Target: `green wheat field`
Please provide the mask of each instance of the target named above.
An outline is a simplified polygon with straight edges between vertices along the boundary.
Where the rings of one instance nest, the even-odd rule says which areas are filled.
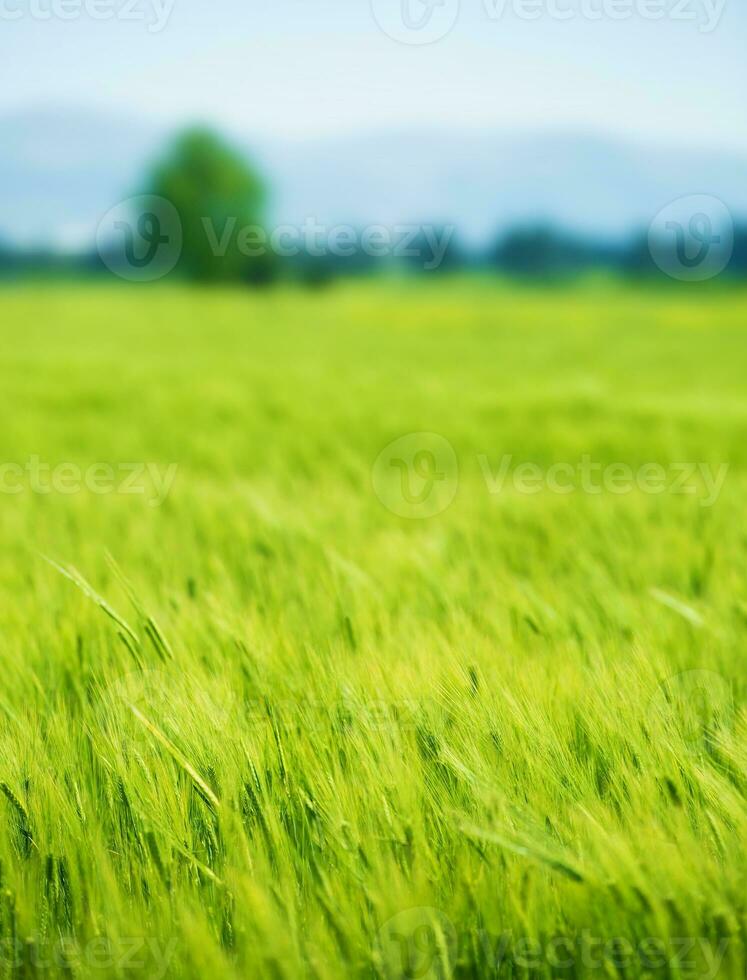
[[[745,288],[645,288],[600,281],[546,290],[476,280],[346,282],[314,293],[286,287],[260,292],[157,287],[13,286],[0,292],[2,419],[0,431],[0,977],[249,978],[744,977],[747,966],[747,345]],[[505,454],[540,471],[588,458],[601,467],[729,467],[712,500],[697,470],[689,489],[554,492],[544,483],[525,493],[511,476],[500,490],[491,481]]]

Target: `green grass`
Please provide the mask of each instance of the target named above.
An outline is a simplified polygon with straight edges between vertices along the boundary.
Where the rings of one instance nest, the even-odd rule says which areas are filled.
[[[429,284],[350,284],[322,292],[205,292],[166,288],[10,288],[0,294],[3,412],[0,463],[177,463],[179,476],[161,507],[142,495],[24,492],[0,495],[0,977],[387,977],[566,976],[745,977],[747,933],[747,644],[747,343],[744,290],[638,290],[608,283],[541,292],[474,281]],[[479,458],[496,468],[504,452],[544,468],[588,455],[601,464],[728,463],[729,475],[714,507],[687,495],[489,492]],[[449,507],[428,519],[402,518],[382,504],[374,463],[389,442],[425,430],[448,440],[459,464],[438,487],[457,491]]]

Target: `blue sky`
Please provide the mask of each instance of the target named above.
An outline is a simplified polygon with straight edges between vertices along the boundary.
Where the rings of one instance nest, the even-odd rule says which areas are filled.
[[[633,8],[626,20],[584,18],[581,7],[611,0],[553,0],[535,0],[540,16],[529,21],[515,12],[517,0],[509,0],[501,19],[490,19],[483,0],[461,0],[454,28],[438,42],[420,46],[398,43],[378,27],[370,4],[400,4],[397,0],[175,0],[168,22],[161,32],[151,33],[146,25],[157,18],[151,4],[165,0],[136,0],[148,21],[94,20],[84,11],[69,21],[38,19],[30,10],[48,9],[53,0],[0,0],[0,8],[15,18],[0,18],[0,112],[41,105],[92,107],[148,117],[171,124],[201,116],[243,133],[321,136],[332,132],[413,125],[514,129],[554,127],[611,132],[661,144],[747,150],[747,5],[744,0],[727,0],[716,28],[704,34],[707,0],[628,0]],[[665,17],[656,21],[641,16],[637,4],[666,5]],[[576,14],[562,21],[547,11],[573,9]],[[696,20],[672,19],[677,3],[682,16],[693,12]],[[102,0],[118,6],[130,0]]]

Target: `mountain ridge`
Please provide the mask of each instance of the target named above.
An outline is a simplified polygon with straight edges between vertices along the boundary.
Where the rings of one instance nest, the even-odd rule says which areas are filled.
[[[426,127],[349,133],[305,141],[264,136],[251,139],[235,132],[228,137],[257,164],[271,186],[270,222],[295,224],[312,215],[320,224],[453,223],[464,241],[483,244],[504,228],[519,222],[546,221],[599,237],[618,238],[646,226],[658,211],[679,196],[706,193],[722,199],[737,219],[747,216],[747,157],[721,150],[647,147],[614,135],[565,131],[442,130]],[[0,116],[0,240],[74,248],[92,242],[99,218],[123,197],[140,192],[147,165],[161,153],[171,135],[166,127],[129,117],[80,109],[53,110],[47,107]]]

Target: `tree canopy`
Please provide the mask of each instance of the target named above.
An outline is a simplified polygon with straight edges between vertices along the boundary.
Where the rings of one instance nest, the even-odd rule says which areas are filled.
[[[266,194],[263,180],[241,154],[208,129],[192,128],[179,135],[165,157],[152,169],[148,192],[169,202],[177,209],[182,226],[183,240],[180,269],[189,278],[204,282],[261,279],[268,258],[260,256],[251,259],[237,247],[238,232],[248,227],[261,225]]]

